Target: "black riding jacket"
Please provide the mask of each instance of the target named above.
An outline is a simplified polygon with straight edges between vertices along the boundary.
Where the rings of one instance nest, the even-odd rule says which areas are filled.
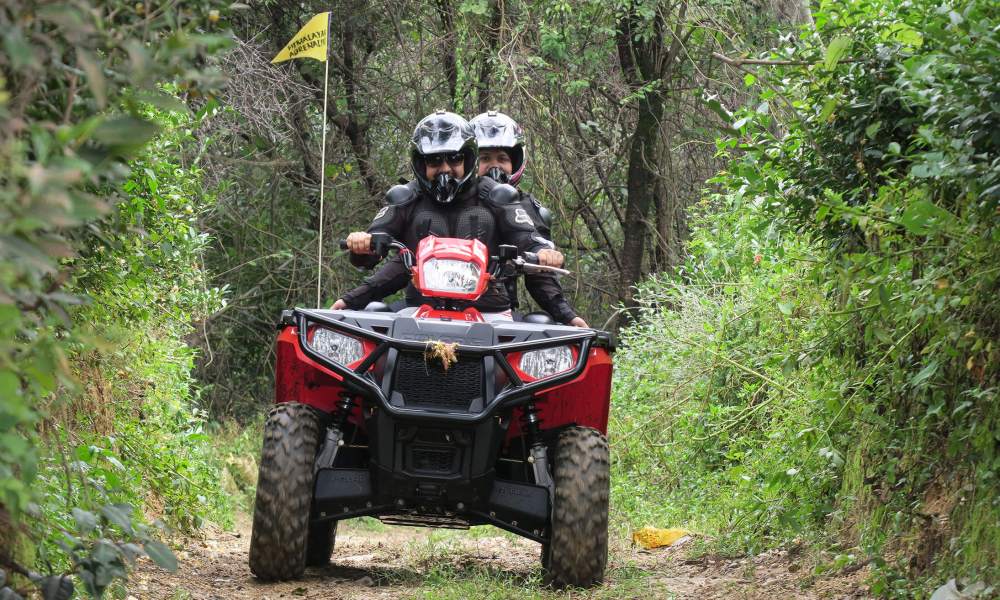
[[[491,178],[479,178],[448,205],[443,205],[422,193],[417,182],[391,188],[386,195],[386,204],[376,215],[367,231],[387,233],[415,252],[419,241],[428,235],[481,240],[489,249],[491,255],[497,255],[500,244],[512,244],[522,252],[535,252],[552,246],[537,230],[532,219],[519,202],[516,191],[509,186],[498,186]],[[410,282],[411,276],[397,255],[359,286],[342,296],[349,308],[360,309],[373,300],[380,300],[406,286],[406,301],[408,305],[435,304],[434,300],[422,296]],[[476,302],[456,302],[459,309],[471,306],[483,312],[499,312],[512,308],[505,287],[494,281]],[[355,266],[373,268],[380,260],[375,255],[351,255],[351,261]]]
[[[526,289],[538,305],[558,322],[567,324],[578,315],[563,295],[563,290],[557,278],[552,273],[538,273],[524,275]],[[542,214],[548,212],[532,194],[519,190],[519,204],[531,217],[539,233],[547,240],[551,240],[550,217]],[[508,281],[508,293],[511,298],[512,305],[517,308],[518,302],[517,298],[516,279]]]

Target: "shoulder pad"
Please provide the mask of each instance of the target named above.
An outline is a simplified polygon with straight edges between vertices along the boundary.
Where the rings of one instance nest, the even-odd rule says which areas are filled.
[[[531,210],[537,217],[536,222],[540,232],[546,233],[551,228],[553,221],[553,212],[541,204],[541,202],[533,195],[529,193],[522,193],[523,197],[526,198],[525,206]]]
[[[546,229],[551,229],[553,220],[553,215],[551,211],[536,201],[535,200],[536,207],[540,218]]]
[[[489,201],[493,204],[501,207],[510,205],[519,202],[520,196],[518,191],[512,186],[508,184],[498,184],[489,192]]]
[[[391,206],[404,206],[410,204],[417,198],[417,194],[412,188],[407,185],[396,185],[388,190],[385,197],[387,204]]]

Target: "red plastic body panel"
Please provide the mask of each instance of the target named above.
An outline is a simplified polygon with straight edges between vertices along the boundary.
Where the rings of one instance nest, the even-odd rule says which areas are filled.
[[[440,238],[433,236],[429,236],[422,239],[419,243],[417,251],[417,261],[413,276],[413,283],[422,295],[429,297],[449,298],[467,300],[477,300],[485,291],[491,278],[487,268],[489,261],[489,251],[485,244],[477,239],[468,240],[452,238]],[[476,265],[480,271],[476,289],[470,293],[461,293],[427,289],[422,278],[423,270],[426,262],[433,259],[443,259],[470,262]]]
[[[276,346],[275,403],[280,403],[293,401],[309,405],[326,412],[333,412],[343,390],[340,376],[305,355],[300,347],[298,328],[293,326],[286,326],[278,335]],[[361,407],[356,405],[349,420],[354,423],[361,423]],[[363,340],[366,354],[371,351],[373,343]]]
[[[613,365],[610,354],[605,348],[594,348],[590,350],[587,366],[578,378],[540,394],[536,402],[542,430],[557,428],[564,425],[575,424],[596,429],[606,435],[609,414]],[[521,436],[521,409],[515,409],[507,436],[507,441]]]

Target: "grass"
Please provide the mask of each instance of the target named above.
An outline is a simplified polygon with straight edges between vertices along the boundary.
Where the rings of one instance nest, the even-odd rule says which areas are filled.
[[[539,599],[572,598],[604,599],[642,596],[654,591],[657,598],[669,597],[662,583],[655,581],[653,573],[645,570],[626,557],[628,540],[620,536],[612,537],[605,585],[597,589],[558,591],[547,588],[544,581],[536,545],[523,543],[519,537],[492,526],[479,526],[466,530],[395,528],[370,518],[348,520],[343,532],[388,534],[388,544],[397,546],[402,553],[394,564],[369,568],[370,575],[380,585],[391,585],[409,588],[400,597],[424,599],[497,599],[516,598]],[[394,539],[392,532],[400,533],[400,539]]]
[[[612,566],[607,573],[605,586],[589,590],[574,589],[559,591],[545,588],[540,565],[526,572],[513,572],[485,566],[480,563],[467,562],[463,564],[443,564],[430,569],[417,588],[405,597],[425,599],[481,599],[485,600],[578,598],[605,599],[628,597],[639,597],[655,591],[658,598],[663,596],[665,589],[651,579],[651,573],[630,565]]]
[[[377,519],[372,517],[360,517],[349,521],[351,527],[359,530],[373,532],[383,532],[387,530],[387,526]]]
[[[263,437],[263,425],[266,415],[262,412],[257,419],[245,425],[240,425],[234,422],[213,422],[211,433],[213,438],[211,459],[220,477],[220,486],[230,497],[236,511],[252,513],[255,494],[257,462]]]

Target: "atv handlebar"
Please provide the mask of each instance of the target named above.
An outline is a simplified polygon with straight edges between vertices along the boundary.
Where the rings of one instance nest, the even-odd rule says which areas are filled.
[[[511,260],[517,269],[525,274],[546,273],[551,273],[561,275],[568,275],[572,271],[556,267],[542,265],[538,264],[538,254],[531,252],[525,252],[521,257],[517,257]]]
[[[568,275],[571,271],[555,267],[540,265],[538,254],[533,252],[526,252],[519,254],[517,247],[510,245],[500,245],[498,255],[490,258],[494,266],[493,271],[494,277],[515,276],[522,273],[526,274],[549,273],[560,275]],[[507,265],[511,267],[504,272]]]
[[[492,272],[494,277],[512,276],[521,273],[529,274],[544,273],[550,273],[560,275],[566,275],[572,272],[561,268],[539,265],[537,253],[531,252],[518,253],[518,249],[511,245],[500,245],[498,256],[492,256],[490,261],[493,265]],[[381,259],[385,257],[394,248],[408,270],[415,266],[414,255],[406,245],[396,240],[388,233],[376,232],[371,234],[370,251]],[[339,239],[339,247],[344,250],[348,249],[347,239]],[[508,264],[513,267],[513,273],[504,273],[504,267]]]
[[[376,232],[371,234],[370,250],[372,254],[377,255],[380,259],[385,257],[391,249],[395,249],[397,254],[401,256],[404,264],[408,269],[412,269],[414,265],[413,253],[402,243],[396,240],[389,234],[385,233]],[[339,239],[339,247],[344,250],[348,249],[347,239]]]

